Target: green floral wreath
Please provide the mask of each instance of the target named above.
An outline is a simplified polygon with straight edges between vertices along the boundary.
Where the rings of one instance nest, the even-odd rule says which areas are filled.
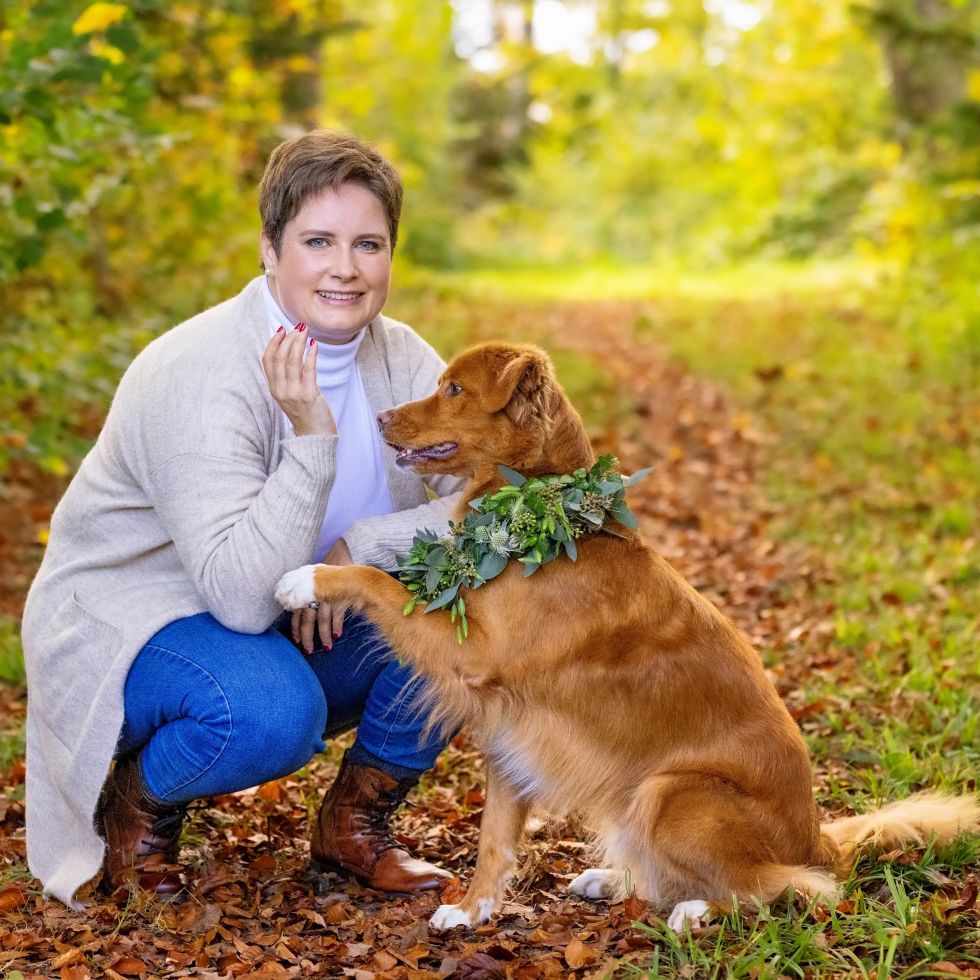
[[[565,554],[573,561],[577,559],[576,539],[586,533],[596,533],[612,520],[629,528],[636,528],[636,520],[625,501],[625,489],[652,472],[650,467],[626,478],[612,469],[619,463],[612,455],[604,455],[589,469],[582,468],[569,475],[553,475],[528,478],[505,466],[498,467],[508,484],[468,504],[472,510],[461,522],[450,522],[450,534],[440,537],[426,529],[415,536],[410,554],[397,557],[400,578],[411,595],[403,610],[407,617],[422,603],[426,612],[448,607],[460,644],[468,634],[465,603],[459,592],[461,587],[476,589],[501,573],[512,559],[525,565],[525,577],[532,574],[542,565]]]

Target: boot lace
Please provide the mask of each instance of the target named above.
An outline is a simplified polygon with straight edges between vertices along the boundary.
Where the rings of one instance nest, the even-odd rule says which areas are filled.
[[[390,826],[390,820],[401,803],[405,802],[405,793],[414,783],[413,779],[405,789],[400,785],[392,790],[379,792],[377,799],[378,806],[370,811],[368,818],[368,822],[371,829],[375,834],[377,851],[381,853],[391,849],[399,849],[403,847],[393,836]]]
[[[189,811],[193,810],[206,809],[207,803],[196,804],[186,803],[172,805],[149,825],[148,830],[149,839],[142,838],[141,843],[145,849],[144,855],[170,852],[178,840],[183,823]]]

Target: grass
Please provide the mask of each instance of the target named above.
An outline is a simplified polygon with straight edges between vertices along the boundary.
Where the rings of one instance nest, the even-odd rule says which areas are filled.
[[[17,686],[22,685],[26,680],[19,636],[20,625],[19,620],[9,616],[1,616],[0,621],[0,683]]]

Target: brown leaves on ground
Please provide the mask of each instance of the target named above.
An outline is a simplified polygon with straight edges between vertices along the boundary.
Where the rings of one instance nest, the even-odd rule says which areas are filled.
[[[634,897],[623,903],[587,902],[565,895],[567,882],[589,864],[586,830],[572,823],[540,824],[529,835],[507,901],[493,922],[472,932],[430,933],[426,921],[440,902],[458,902],[474,862],[483,798],[482,762],[462,737],[447,750],[395,824],[401,837],[420,857],[437,862],[459,876],[438,894],[407,897],[375,893],[337,874],[313,875],[308,868],[308,823],[336,770],[337,748],[300,775],[217,800],[192,815],[182,854],[192,885],[182,903],[163,906],[143,897],[120,906],[89,891],[86,911],[79,914],[43,897],[24,869],[23,762],[0,777],[0,866],[9,870],[0,893],[0,970],[38,978],[202,977],[207,978],[353,977],[359,980],[419,980],[439,977],[532,979],[606,976],[619,963],[649,963],[652,940],[632,927],[634,920],[657,921],[655,913]],[[813,607],[808,593],[823,573],[809,556],[790,553],[765,536],[772,510],[760,496],[755,477],[771,447],[753,419],[736,411],[716,388],[639,344],[632,335],[639,304],[610,303],[547,308],[533,312],[540,342],[576,351],[599,364],[630,411],[592,432],[598,451],[618,454],[625,473],[656,464],[656,472],[630,491],[629,500],[650,543],[740,625],[760,650],[790,649],[807,638],[807,657],[787,657],[769,672],[800,723],[823,709],[802,702],[796,691],[802,671],[840,668],[835,653],[823,643],[829,611]],[[22,469],[8,475],[0,559],[9,571],[0,596],[0,611],[18,612],[40,551],[36,540],[57,494],[48,477]],[[501,336],[499,310],[475,313],[474,341]],[[0,710],[10,726],[23,718],[23,693],[0,688]],[[963,976],[963,967],[939,962],[933,970]],[[951,896],[949,905],[976,900],[976,892]]]

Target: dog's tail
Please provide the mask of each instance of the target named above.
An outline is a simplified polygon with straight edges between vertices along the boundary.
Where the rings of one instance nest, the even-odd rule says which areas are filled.
[[[865,814],[843,818],[824,823],[820,827],[828,857],[838,875],[848,872],[859,852],[869,847],[887,849],[910,845],[922,846],[933,840],[940,846],[947,844],[960,833],[980,831],[980,803],[975,796],[955,796],[937,793],[925,792],[889,804]]]
[[[768,900],[791,887],[799,894],[833,904],[839,893],[838,879],[847,875],[860,851],[872,847],[887,849],[910,845],[924,845],[934,840],[940,846],[950,843],[959,833],[980,831],[980,803],[974,796],[955,796],[926,792],[887,805],[862,815],[840,819],[821,824],[822,854],[815,866],[768,865],[758,871],[758,889],[752,892]]]

